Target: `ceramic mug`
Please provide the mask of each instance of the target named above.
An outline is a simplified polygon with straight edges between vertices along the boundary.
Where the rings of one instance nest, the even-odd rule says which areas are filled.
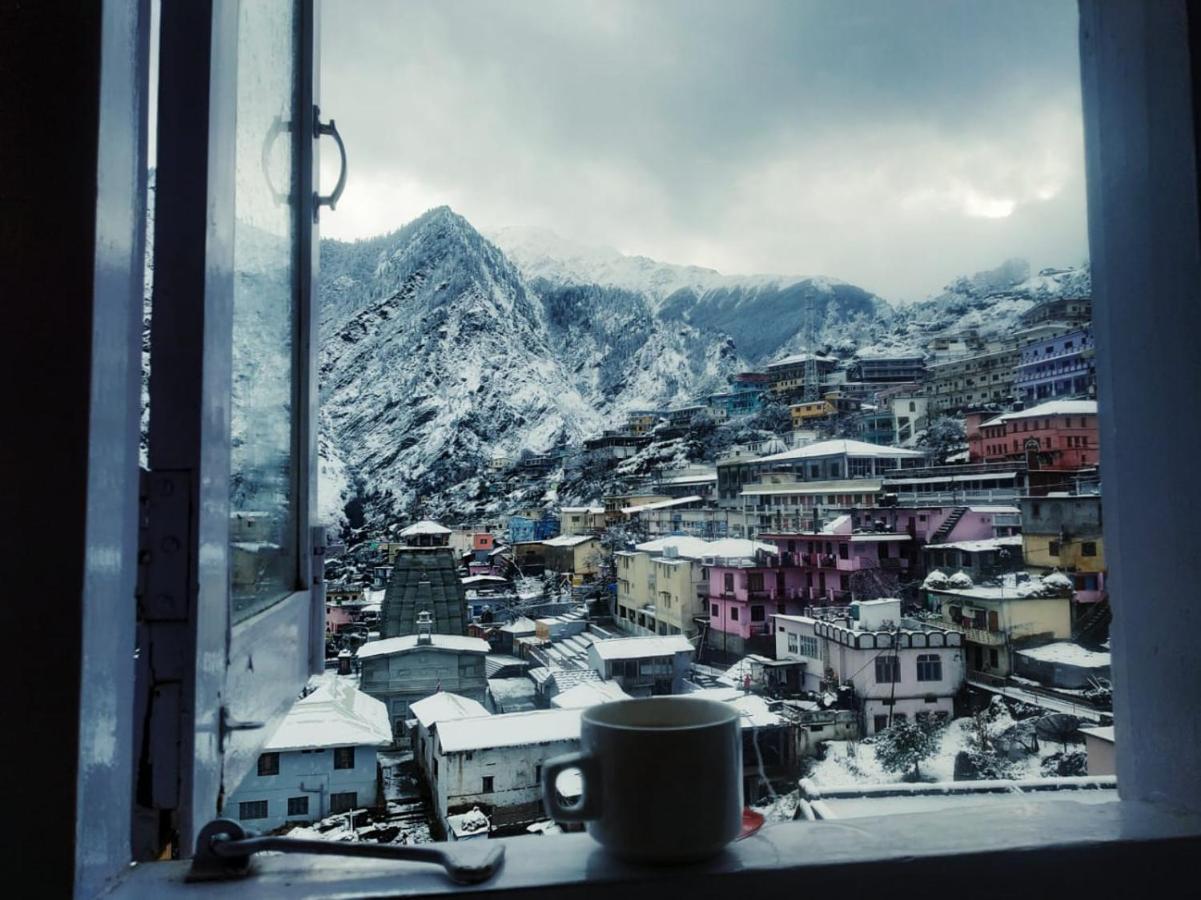
[[[626,700],[589,707],[581,715],[581,751],[552,758],[542,766],[542,792],[548,814],[557,822],[585,822],[590,835],[617,856],[637,862],[684,862],[713,856],[740,834],[743,804],[741,728],[737,709],[716,701],[678,696]],[[580,770],[582,794],[576,803],[566,804],[555,788],[559,773],[572,768]]]

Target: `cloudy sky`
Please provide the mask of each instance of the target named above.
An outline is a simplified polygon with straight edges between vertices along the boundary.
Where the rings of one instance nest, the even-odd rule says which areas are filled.
[[[482,230],[508,225],[543,226],[571,239],[672,262],[704,265],[729,273],[823,274],[850,280],[891,299],[915,299],[956,277],[1023,255],[1035,266],[1079,264],[1087,255],[1075,1],[755,0],[529,0],[327,0],[323,5],[322,110],[338,122],[351,156],[351,176],[338,212],[321,217],[324,235],[361,238],[394,229],[433,206],[448,204]],[[326,141],[325,184],[337,175]]]

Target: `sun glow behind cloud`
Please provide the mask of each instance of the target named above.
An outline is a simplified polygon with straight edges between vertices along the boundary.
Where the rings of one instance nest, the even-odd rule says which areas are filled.
[[[919,297],[958,275],[1023,255],[1036,266],[1077,263],[1086,256],[1083,163],[1074,2],[1022,3],[751,2],[474,3],[467,0],[328,3],[324,18],[323,109],[336,116],[351,153],[351,178],[337,213],[322,216],[323,234],[349,239],[394,229],[433,205],[449,204],[482,229],[518,224],[546,227],[569,239],[726,271],[832,275],[851,280],[891,298]]]

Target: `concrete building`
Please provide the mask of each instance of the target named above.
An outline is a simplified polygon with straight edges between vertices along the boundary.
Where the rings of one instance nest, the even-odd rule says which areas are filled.
[[[489,710],[475,700],[447,691],[440,691],[410,705],[412,719],[405,724],[409,731],[409,743],[412,748],[415,762],[430,783],[436,744],[436,736],[439,723],[464,718],[474,718],[490,715]]]
[[[1019,361],[1019,352],[1015,345],[960,359],[936,363],[927,368],[927,395],[929,399],[929,412],[931,417],[978,406],[1009,403],[1014,397],[1014,370]]]
[[[1062,575],[1019,580],[1022,573],[1003,577],[1000,584],[977,586],[968,580],[960,586],[946,582],[934,583],[933,576],[928,576],[924,585],[929,606],[941,613],[944,627],[956,630],[964,635],[968,672],[1003,678],[1014,674],[1014,654],[1017,650],[1071,637],[1071,582]]]
[[[1015,389],[1018,400],[1027,407],[1053,399],[1092,398],[1096,393],[1095,351],[1091,329],[1086,327],[1046,337],[1023,346],[1015,373]]]
[[[804,685],[807,690],[821,691],[844,685],[852,686],[866,735],[876,734],[901,717],[919,721],[931,717],[950,719],[954,712],[954,698],[963,686],[965,671],[963,659],[964,637],[953,630],[902,617],[899,599],[857,601],[846,607],[808,610],[806,615],[775,615],[777,659],[795,659],[805,662]]]
[[[560,512],[560,536],[566,536],[591,535],[603,530],[605,526],[605,510],[603,505],[596,504],[580,507],[561,507]]]
[[[760,457],[752,461],[756,474],[771,472],[789,472],[806,481],[833,480],[877,477],[893,470],[919,467],[926,463],[926,454],[920,451],[893,447],[885,447],[851,439],[836,439],[818,442]]]
[[[517,829],[544,817],[541,788],[541,767],[549,758],[579,749],[580,709],[552,709],[483,717],[452,719],[439,724],[433,746],[430,770],[431,795],[437,820],[445,828],[447,816],[479,807],[491,820],[494,830]]]
[[[769,379],[769,391],[773,397],[784,398],[802,395],[806,390],[806,371],[810,362],[810,354],[803,353],[787,356],[765,365],[764,370]],[[812,360],[819,382],[813,387],[820,392],[827,376],[837,368],[838,359],[815,354]]]
[[[1096,400],[1055,400],[1031,408],[994,417],[980,423],[978,429],[968,420],[969,459],[973,462],[1024,461],[1030,470],[1077,470],[1096,467],[1100,460]]]
[[[332,814],[379,805],[377,751],[393,741],[386,705],[356,689],[349,678],[336,677],[296,702],[272,736],[263,745],[255,767],[227,798],[221,815],[242,821],[257,831],[269,831],[289,823],[300,824],[319,820]]]
[[[1054,493],[1044,496],[1022,498],[1020,502],[1023,521],[1022,545],[1025,564],[1044,569],[1055,569],[1066,573],[1073,581],[1076,602],[1082,604],[1096,603],[1107,598],[1105,582],[1107,573],[1102,522],[1102,503],[1100,494],[1079,494]]]
[[[848,368],[847,375],[848,381],[861,382],[920,382],[925,374],[925,361],[922,355],[879,356],[869,355],[858,355]]]
[[[448,691],[480,702],[484,700],[487,688],[485,658],[491,651],[490,645],[483,639],[465,636],[423,633],[368,642],[358,649],[362,690],[386,704],[397,742],[404,742],[406,738],[405,722],[410,718],[410,705],[439,691]]]
[[[1091,322],[1092,314],[1091,298],[1082,297],[1078,298],[1057,298],[1041,302],[1021,315],[1020,320],[1027,328],[1046,323],[1055,323],[1073,325],[1086,325]]]
[[[773,550],[769,545],[756,545],[750,541],[734,539],[707,541],[687,536],[662,538],[636,545],[633,550],[615,552],[614,559],[617,582],[616,615],[618,627],[636,635],[676,635],[695,636],[701,628],[698,621],[707,618],[708,576],[707,566],[715,559],[727,556],[739,558]]]
[[[594,641],[588,648],[588,665],[601,679],[614,681],[631,696],[640,697],[681,693],[695,649],[686,637],[677,635],[664,637],[633,637]]]
[[[926,396],[906,395],[889,398],[888,405],[892,413],[894,428],[894,446],[912,449],[919,434],[926,429],[929,422],[929,400]]]
[[[590,533],[571,536],[563,535],[543,541],[543,565],[545,569],[562,574],[571,575],[577,583],[592,580],[599,572],[602,553],[599,539]]]
[[[1098,681],[1109,681],[1111,673],[1109,653],[1086,648],[1076,643],[1064,641],[1014,651],[1014,669],[1017,676],[1037,681],[1046,686],[1072,690],[1088,688]]]
[[[1023,567],[1023,536],[1014,535],[925,545],[922,549],[925,562],[924,571],[939,569],[949,574],[962,570],[976,582],[984,582],[1005,573],[1014,572]]]
[[[1113,725],[1102,727],[1087,727],[1079,729],[1085,736],[1085,746],[1087,757],[1087,775],[1092,776],[1116,775],[1115,742],[1115,730]]]

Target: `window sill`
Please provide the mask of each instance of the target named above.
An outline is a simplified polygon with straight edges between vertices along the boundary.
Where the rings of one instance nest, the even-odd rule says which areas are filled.
[[[1102,897],[1124,895],[1154,870],[1160,877],[1191,864],[1201,843],[1201,815],[1140,802],[1095,803],[1002,801],[971,809],[819,822],[792,822],[770,826],[706,863],[682,867],[638,867],[612,859],[586,833],[505,839],[507,858],[497,877],[482,886],[462,887],[451,884],[435,866],[293,855],[258,856],[253,876],[226,882],[186,884],[187,862],[138,864],[106,895],[113,898],[233,898],[251,900],[285,895],[324,898],[416,896],[474,893],[518,892],[522,896],[556,898],[571,892],[583,895],[620,886],[624,897],[708,896],[720,891],[731,896],[751,890],[794,891],[803,876],[807,891],[828,890],[834,896],[887,883],[905,895],[908,875],[915,895],[933,884],[968,887],[981,896],[1049,895]]]

